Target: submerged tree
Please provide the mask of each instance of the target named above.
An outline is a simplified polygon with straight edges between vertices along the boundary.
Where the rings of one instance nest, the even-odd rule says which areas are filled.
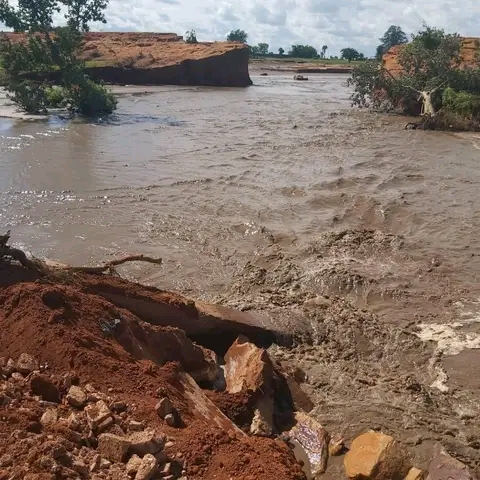
[[[0,0],[0,21],[17,32],[24,32],[23,38],[12,41],[7,35],[3,35],[0,45],[0,54],[3,58],[3,66],[5,73],[5,87],[11,99],[27,112],[34,113],[44,112],[51,106],[66,106],[73,112],[89,116],[110,113],[116,108],[116,101],[111,93],[103,85],[93,82],[84,73],[85,65],[79,58],[83,43],[83,33],[88,31],[90,22],[105,22],[104,11],[107,5],[107,0],[21,0],[16,8],[6,0]],[[66,27],[53,27],[53,16],[64,12]],[[58,82],[57,88],[51,85]]]
[[[478,124],[478,96],[480,92],[480,71],[478,67],[462,68],[460,51],[462,40],[457,34],[448,34],[443,30],[424,25],[422,30],[412,36],[412,41],[403,47],[398,55],[399,72],[391,72],[376,61],[368,61],[354,68],[349,83],[355,88],[352,96],[353,104],[362,107],[371,107],[377,110],[401,109],[405,113],[422,115],[430,118],[428,125],[432,128],[436,127],[455,128],[456,123],[462,128],[467,124],[472,127]]]

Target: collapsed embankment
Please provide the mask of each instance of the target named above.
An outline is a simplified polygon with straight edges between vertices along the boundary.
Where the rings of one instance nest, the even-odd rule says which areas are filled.
[[[311,323],[296,323],[296,330],[286,324],[280,328],[268,317],[186,299],[180,295],[146,287],[86,269],[71,269],[28,260],[21,251],[5,247],[8,236],[0,238],[0,317],[0,480],[35,480],[68,478],[121,480],[186,479],[306,480],[325,474],[325,479],[341,478],[383,480],[422,479],[423,475],[411,451],[388,435],[362,427],[362,434],[327,430],[308,414],[316,407],[301,385],[308,379],[298,365],[273,354],[274,344],[287,345],[304,338],[307,353],[312,340]],[[367,316],[361,319],[338,310],[341,302],[320,299],[308,300],[308,307],[324,319],[316,325],[325,362],[333,356],[358,365],[363,351],[377,355],[377,364],[381,363],[379,346],[386,341]],[[445,450],[437,449],[427,461],[429,480],[444,480],[445,471],[452,478],[470,480],[474,478],[465,465],[452,458]],[[377,343],[366,349],[359,326]],[[419,386],[400,378],[416,393]],[[328,471],[342,462],[342,472]],[[332,341],[331,329],[338,331],[338,340]],[[11,257],[24,263],[23,267],[11,261]],[[349,347],[343,352],[341,341]],[[336,383],[344,381],[336,374]]]
[[[192,44],[186,44],[180,36],[173,34],[114,32],[90,32],[85,34],[83,52],[81,56],[87,63],[88,73],[92,78],[114,84],[151,85],[182,85],[244,87],[252,84],[248,69],[249,53],[246,45],[237,43],[215,42]],[[6,34],[12,42],[22,41],[22,34]],[[54,78],[56,74],[52,73],[49,77]]]

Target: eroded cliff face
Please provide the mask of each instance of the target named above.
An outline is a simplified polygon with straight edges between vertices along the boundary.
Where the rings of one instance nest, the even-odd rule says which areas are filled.
[[[89,74],[93,78],[116,84],[159,85],[192,85],[244,87],[252,84],[249,74],[248,65],[249,55],[247,46],[239,43],[217,42],[190,44],[185,43],[181,37],[175,34],[167,33],[90,32],[85,35],[84,50],[82,56],[87,63]],[[7,34],[12,41],[21,41],[23,34]]]
[[[480,66],[479,60],[480,50],[480,38],[466,37],[462,39],[461,53],[462,59],[462,66],[465,68],[472,68]],[[399,75],[402,71],[402,69],[398,62],[398,56],[403,46],[399,45],[391,48],[383,57],[384,67],[394,75]]]

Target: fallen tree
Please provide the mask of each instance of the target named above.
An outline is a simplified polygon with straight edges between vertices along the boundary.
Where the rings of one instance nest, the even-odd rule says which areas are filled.
[[[448,34],[439,29],[424,26],[423,30],[412,36],[412,41],[399,51],[398,62],[402,71],[392,73],[379,62],[371,60],[355,67],[348,82],[354,89],[352,96],[352,105],[364,108],[370,108],[376,111],[395,111],[410,115],[422,117],[419,122],[411,122],[407,125],[415,128],[447,130],[480,130],[480,67],[476,66],[467,66],[462,63],[461,48],[461,38],[456,34]]]

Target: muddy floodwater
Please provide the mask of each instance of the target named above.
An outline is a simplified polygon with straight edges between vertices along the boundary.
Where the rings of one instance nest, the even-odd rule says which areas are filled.
[[[244,309],[260,310],[282,321],[309,321],[312,328],[308,341],[292,351],[277,349],[273,353],[302,365],[309,375],[308,391],[316,399],[315,415],[331,430],[350,436],[368,427],[384,429],[415,449],[419,466],[440,443],[476,469],[480,464],[480,434],[478,430],[480,377],[480,135],[406,131],[401,117],[376,115],[351,109],[345,75],[310,76],[309,82],[294,82],[291,76],[253,76],[254,86],[246,89],[174,87],[122,90],[118,111],[111,119],[92,123],[72,122],[57,116],[39,122],[0,118],[0,230],[11,229],[15,244],[38,255],[77,265],[93,264],[134,252],[163,257],[163,266],[128,265],[120,271],[129,278]],[[335,463],[328,470],[335,479]]]

